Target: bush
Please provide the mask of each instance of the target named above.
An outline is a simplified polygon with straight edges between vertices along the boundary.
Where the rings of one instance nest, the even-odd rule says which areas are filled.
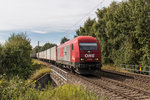
[[[32,48],[30,44],[30,40],[27,38],[26,34],[22,33],[20,34],[12,34],[11,36],[5,44],[3,49],[4,53],[2,64],[3,64],[3,69],[6,73],[6,75],[10,77],[13,76],[18,76],[22,78],[26,78],[31,74],[32,70],[32,62],[30,56],[31,48]]]
[[[16,100],[17,96],[18,98],[23,92],[24,94],[28,87],[24,84],[27,83],[23,80],[19,79],[19,77],[15,77],[9,81],[4,78],[3,77],[0,81],[0,96],[1,100]]]
[[[48,87],[48,88],[41,91],[41,90],[29,87],[26,83],[28,82],[23,80],[16,77],[9,81],[4,79],[5,78],[0,79],[0,96],[1,100],[100,100],[100,97],[97,96],[80,86],[77,86],[69,84],[58,87],[57,86],[54,90],[53,88],[50,84]]]

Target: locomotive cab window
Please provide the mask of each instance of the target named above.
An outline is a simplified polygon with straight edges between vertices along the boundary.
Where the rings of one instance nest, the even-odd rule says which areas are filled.
[[[79,49],[82,50],[98,50],[98,48],[97,43],[79,43]]]

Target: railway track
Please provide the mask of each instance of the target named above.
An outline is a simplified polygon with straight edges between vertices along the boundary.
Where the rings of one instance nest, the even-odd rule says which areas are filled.
[[[112,71],[108,70],[104,70],[96,74],[99,76],[101,76],[111,79],[118,81],[131,86],[133,87],[140,88],[142,90],[144,90],[150,92],[150,77],[145,75],[140,75],[131,73],[127,73]]]
[[[105,92],[103,93],[110,96],[110,99],[115,100],[145,100],[150,100],[150,92],[146,91],[142,89],[136,88],[132,86],[125,84],[122,82],[116,81],[118,80],[113,80],[113,79],[101,76],[102,77],[96,76],[93,77],[89,76],[85,76],[79,75],[75,73],[71,73],[71,72],[65,69],[61,69],[67,72],[68,73],[68,77],[67,77],[69,81],[67,82],[71,83],[75,83],[73,84],[79,83],[79,84],[84,86],[88,88],[92,91],[93,91],[97,94],[99,94],[103,91]],[[110,74],[115,74],[122,76],[122,74],[120,75],[121,74],[111,72],[110,73],[107,71],[106,73],[104,72],[105,74],[112,73]],[[124,76],[129,77],[130,77],[132,76],[126,75]],[[146,80],[147,82],[147,79]]]
[[[96,76],[92,77],[88,77],[76,74],[77,73],[71,73],[67,70],[64,71],[66,71],[70,74],[67,76],[69,76],[72,82],[74,82],[78,80],[81,83],[87,86],[88,88],[91,84],[92,87],[90,88],[96,89],[97,94],[98,94],[101,92],[97,90],[102,90],[102,89],[106,91],[106,93],[112,96],[112,98],[123,100],[123,99],[132,100],[149,100],[150,98],[150,92],[145,91],[137,88],[135,88],[131,86],[129,86],[120,82],[115,81],[104,77],[98,77]],[[72,80],[73,78],[76,80]]]
[[[145,91],[131,86],[124,84],[120,82],[115,81],[110,79],[105,78],[101,78],[101,80],[105,83],[103,84],[107,84],[117,91],[118,91],[125,96],[125,95],[129,97],[129,99],[138,100],[146,100],[150,99],[150,92]]]
[[[113,74],[126,77],[131,78],[135,80],[141,81],[145,83],[150,83],[150,76],[143,75],[139,74],[141,75],[133,73],[127,73],[115,71],[109,70],[102,70],[102,73],[106,73]]]
[[[150,98],[150,92],[145,91],[140,89],[129,86],[120,82],[115,81],[107,78],[102,77],[100,78],[101,77],[94,78],[96,77],[92,78],[94,77],[90,78],[88,77],[78,76],[85,80],[97,86],[96,88],[98,87],[99,89],[103,89],[108,92],[105,93],[107,93],[113,97],[114,98],[122,100],[124,99],[127,100],[125,99],[130,100],[149,100]]]

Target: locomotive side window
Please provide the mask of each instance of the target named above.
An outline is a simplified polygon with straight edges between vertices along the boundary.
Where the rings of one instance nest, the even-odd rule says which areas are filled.
[[[79,46],[80,50],[97,50],[98,48],[97,43],[79,43]]]
[[[72,46],[72,51],[74,47],[73,48],[73,43]]]

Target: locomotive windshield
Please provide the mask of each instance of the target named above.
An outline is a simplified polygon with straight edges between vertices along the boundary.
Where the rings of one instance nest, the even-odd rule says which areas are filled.
[[[79,43],[79,49],[82,50],[97,50],[98,48],[97,43]]]

